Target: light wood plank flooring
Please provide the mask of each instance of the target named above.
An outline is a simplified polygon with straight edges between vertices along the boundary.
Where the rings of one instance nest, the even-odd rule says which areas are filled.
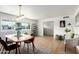
[[[49,50],[47,51],[51,51],[51,53],[65,53],[64,50],[64,42],[62,41],[56,40],[52,37],[36,37],[35,40],[35,46],[39,48],[38,46],[42,47],[43,48]]]
[[[21,44],[21,54],[61,54],[65,54],[66,53],[67,54],[64,50],[65,45],[64,47],[64,41],[57,40],[52,37],[46,37],[48,36],[44,37],[35,37],[34,43],[35,45],[35,53],[32,52],[32,48],[30,44],[30,49],[29,50],[30,52],[29,53],[27,52],[28,48],[27,50],[27,44],[26,47],[24,48],[23,49],[24,43]],[[12,52],[11,54],[13,54]],[[70,53],[70,52],[69,51],[69,53]]]

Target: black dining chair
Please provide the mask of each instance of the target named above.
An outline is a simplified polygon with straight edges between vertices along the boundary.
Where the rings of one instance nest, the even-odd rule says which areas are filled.
[[[33,51],[34,53],[35,49],[34,51],[35,47],[34,42],[35,36],[32,34],[30,35],[34,37],[25,41],[24,42],[24,46],[25,48],[25,43],[27,43],[27,47],[29,48],[28,44],[32,43]]]
[[[1,43],[0,46],[0,52],[2,48],[2,47]]]
[[[10,42],[6,36],[5,40],[6,44],[10,44],[9,45],[14,43],[14,42],[10,40]],[[0,52],[3,46],[0,44]]]
[[[8,40],[7,36],[5,42],[8,44],[12,44],[15,43],[11,40]]]
[[[4,40],[1,39],[1,36],[0,38],[0,43],[1,43],[3,47],[3,51],[1,52],[3,52],[5,48],[6,51],[10,51],[8,52],[9,54],[11,50],[13,50],[18,48],[19,50],[20,45],[17,46],[16,44],[8,45],[7,44]]]

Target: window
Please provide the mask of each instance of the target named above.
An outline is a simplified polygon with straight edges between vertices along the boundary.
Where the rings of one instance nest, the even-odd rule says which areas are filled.
[[[30,29],[30,24],[28,23],[22,23],[22,29]]]
[[[14,28],[15,22],[9,21],[3,21],[5,20],[1,21],[1,30],[13,30]]]

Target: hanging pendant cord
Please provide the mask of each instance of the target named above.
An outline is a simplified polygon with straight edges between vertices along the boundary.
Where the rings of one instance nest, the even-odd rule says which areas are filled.
[[[19,16],[21,16],[21,6],[23,5],[19,5]]]

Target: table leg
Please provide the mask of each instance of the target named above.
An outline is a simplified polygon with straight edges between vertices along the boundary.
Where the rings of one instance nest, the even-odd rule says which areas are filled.
[[[20,51],[21,45],[21,41],[20,43],[20,47],[17,49],[19,49],[19,53],[22,53]]]
[[[19,53],[22,53],[20,51],[20,47],[17,49],[19,49]]]
[[[16,50],[16,54],[17,54],[18,42],[16,42],[16,47],[17,45]]]
[[[65,45],[65,53],[66,51],[66,43]]]
[[[32,44],[33,48],[33,52],[35,52],[35,47],[33,42]]]
[[[7,36],[6,38],[6,43],[7,41]]]

